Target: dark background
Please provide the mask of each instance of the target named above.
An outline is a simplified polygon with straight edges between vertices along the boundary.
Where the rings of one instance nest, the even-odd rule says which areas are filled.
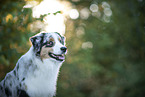
[[[66,56],[66,60],[63,65],[60,73],[57,88],[57,93],[56,97],[144,97],[145,93],[145,0],[81,0],[68,0],[80,13],[83,8],[89,9],[90,15],[86,18],[82,18],[86,16],[80,15],[80,17],[76,19],[72,19],[67,16],[66,27],[66,44],[68,48],[68,53]],[[0,3],[0,80],[2,80],[6,74],[8,72],[12,70],[20,56],[27,52],[31,45],[28,38],[40,31],[37,27],[35,33],[31,31],[31,25],[36,21],[43,21],[43,16],[38,19],[32,17],[32,8],[23,8],[27,0],[24,1],[20,0],[1,0]],[[110,5],[110,7],[106,6],[112,11],[112,16],[105,16],[104,12],[105,8],[101,5],[105,2]],[[98,13],[91,12],[90,8],[91,4],[97,4],[101,15],[97,16]]]

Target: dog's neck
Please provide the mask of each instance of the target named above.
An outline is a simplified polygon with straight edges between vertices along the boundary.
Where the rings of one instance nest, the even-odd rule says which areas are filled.
[[[33,46],[32,46],[27,54],[30,54],[28,55],[32,54],[33,58],[34,59],[32,59],[34,63],[33,64],[37,66],[37,70],[36,68],[35,72],[43,73],[41,74],[48,76],[49,78],[54,77],[58,78],[57,77],[58,73],[61,66],[63,62],[60,62],[53,59],[47,58],[49,59],[41,59],[40,57],[36,56],[35,57],[34,51],[31,50],[33,50]]]
[[[36,91],[38,91],[39,94],[38,95],[41,96],[45,97],[45,93],[51,92],[50,93],[50,95],[55,95],[56,87],[57,79],[60,67],[61,67],[62,62],[60,62],[50,59],[41,59],[36,56],[33,56],[36,58],[33,58],[33,62],[34,62],[33,64],[37,66],[37,69],[34,71],[30,71],[27,79],[25,80],[26,86],[30,86],[27,88],[30,89],[26,92],[28,92],[34,96],[37,96],[33,94],[36,94]],[[35,52],[31,50],[33,50],[33,48],[32,46],[27,54],[28,54],[27,56],[33,53],[32,52],[34,53]],[[42,91],[42,89],[44,93],[43,93],[40,95],[39,95],[40,93],[39,92]],[[32,92],[35,90],[35,93]]]

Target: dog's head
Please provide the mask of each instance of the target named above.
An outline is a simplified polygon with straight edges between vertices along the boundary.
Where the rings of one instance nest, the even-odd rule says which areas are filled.
[[[64,61],[65,57],[64,54],[66,53],[67,49],[65,45],[65,38],[58,33],[56,32],[52,32],[50,33],[40,33],[30,38],[31,41],[34,49],[35,54],[42,59],[50,58],[50,59],[58,61]]]

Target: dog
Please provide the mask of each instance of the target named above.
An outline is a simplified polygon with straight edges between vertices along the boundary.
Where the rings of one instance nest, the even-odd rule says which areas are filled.
[[[30,38],[32,45],[27,53],[22,56],[18,61],[14,69],[5,76],[4,80],[1,81],[0,86],[0,97],[51,97],[55,96],[56,92],[57,77],[58,77],[59,70],[61,66],[65,59],[65,55],[67,51],[67,49],[65,45],[65,40],[64,36],[62,36],[57,32],[52,32],[48,33],[46,32],[42,32],[40,33],[35,35]]]

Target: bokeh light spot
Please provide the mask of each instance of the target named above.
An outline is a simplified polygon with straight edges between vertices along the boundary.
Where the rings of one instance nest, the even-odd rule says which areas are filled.
[[[77,19],[79,16],[79,11],[78,13],[77,9],[74,9],[70,10],[70,11],[69,15],[71,19]]]
[[[98,5],[96,4],[91,4],[90,9],[92,12],[97,12],[98,10]]]

